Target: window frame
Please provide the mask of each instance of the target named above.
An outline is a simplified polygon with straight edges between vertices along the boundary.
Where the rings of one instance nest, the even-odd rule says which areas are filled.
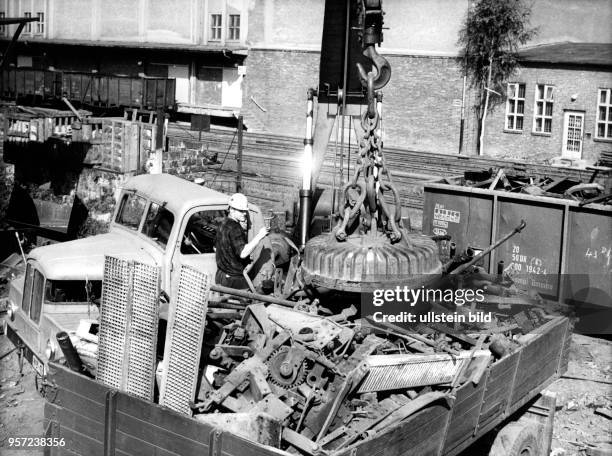
[[[2,37],[6,36],[6,33],[7,29],[6,25],[0,25],[0,37]],[[0,17],[1,19],[5,19],[6,17],[6,11],[0,11]]]
[[[555,86],[548,84],[536,84],[534,94],[534,112],[532,128],[532,133],[543,135],[552,135],[553,114],[554,106],[554,92]],[[543,98],[539,98],[539,91],[540,87],[543,87]],[[541,102],[542,106],[542,113],[538,115],[538,106]],[[550,123],[550,131],[546,131],[546,123],[547,119]],[[537,121],[541,119],[541,129],[537,130]],[[546,114],[547,110],[547,105],[551,104],[550,115]],[[550,88],[550,99],[548,96],[549,90]]]
[[[597,92],[597,106],[595,122],[595,135],[594,139],[600,141],[612,141],[612,88],[600,88]],[[603,121],[600,118],[600,112],[603,107],[605,113]],[[600,125],[603,125],[603,136],[599,136],[599,131]],[[604,103],[601,102],[602,93],[606,93],[606,99]]]
[[[221,42],[223,38],[223,14],[219,13],[211,13],[209,16],[210,20],[208,41],[217,42]],[[216,19],[219,19],[219,24],[216,23]]]
[[[30,312],[29,316],[30,320],[38,325],[40,323],[40,319],[42,312],[43,299],[45,291],[45,276],[36,268],[34,268],[34,274],[32,286],[32,294],[30,308]]]
[[[32,34],[32,22],[27,22],[22,33],[30,35]],[[25,18],[32,18],[32,12],[30,11],[24,11],[23,15],[24,15]]]
[[[148,199],[141,195],[136,192],[131,191],[127,191],[122,194],[121,198],[119,203],[117,212],[114,217],[113,222],[118,225],[131,231],[138,232],[141,230],[144,219],[148,209]],[[124,223],[123,218],[119,219],[124,210],[129,198],[138,198],[144,202],[142,213],[139,220],[138,226],[133,227]]]
[[[184,225],[182,228],[180,239],[180,245],[178,250],[182,256],[205,255],[215,255],[214,247],[216,240],[216,233],[211,247],[213,252],[207,251],[199,254],[195,252],[186,252],[184,248],[185,246],[185,239],[187,231],[189,230],[192,223],[192,219],[198,214],[205,212],[216,212],[215,217],[222,217],[215,229],[216,231],[227,215],[227,208],[222,206],[212,206],[210,207],[198,208],[194,211],[186,215]],[[196,238],[196,241],[201,239]]]
[[[25,315],[29,316],[31,304],[33,285],[34,270],[36,269],[31,263],[27,263],[26,268],[24,279],[24,283],[21,304],[20,302],[20,306]]]
[[[45,31],[45,12],[43,11],[37,11],[35,16],[39,19],[36,23],[36,30],[35,35],[44,35]]]
[[[165,251],[170,243],[172,237],[172,233],[175,227],[176,219],[175,214],[166,207],[165,203],[160,203],[150,200],[143,215],[143,220],[139,229],[139,232],[158,247]],[[167,232],[168,236],[165,240],[165,243],[161,242],[159,237],[154,237],[153,234],[158,233],[159,225],[161,221],[160,215],[165,212],[171,216],[169,232]],[[151,216],[151,212],[156,205],[155,214],[152,218]],[[147,234],[147,228],[152,228],[152,232]],[[156,223],[150,223],[154,221]]]
[[[522,133],[524,129],[525,106],[526,100],[525,96],[527,87],[526,83],[514,82],[512,83],[507,83],[507,89],[506,94],[507,96],[504,123],[504,131],[515,133]],[[517,128],[517,120],[520,116],[521,120],[521,128]],[[518,111],[518,107],[521,100],[523,108],[521,113]],[[508,121],[511,116],[513,119],[513,125],[511,128]],[[510,90],[511,86],[515,86],[511,97]],[[521,90],[521,85],[523,88],[523,96],[520,98]],[[514,109],[510,110],[511,103]]]
[[[228,19],[227,21],[228,25],[227,32],[228,33],[227,38],[228,41],[238,42],[241,38],[241,14],[228,14]],[[232,22],[233,19],[237,19],[237,25]]]

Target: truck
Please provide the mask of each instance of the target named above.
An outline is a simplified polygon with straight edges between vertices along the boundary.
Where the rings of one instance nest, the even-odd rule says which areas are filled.
[[[45,436],[59,445],[46,447],[47,454],[207,455],[410,456],[459,454],[490,431],[501,427],[491,449],[491,456],[545,455],[549,452],[555,406],[554,396],[539,393],[567,370],[572,325],[567,317],[546,314],[513,294],[504,274],[483,275],[471,266],[500,242],[470,259],[453,258],[447,265],[440,260],[438,239],[408,231],[402,224],[400,199],[383,156],[379,125],[382,97],[378,91],[390,80],[390,64],[374,49],[382,40],[382,6],[380,1],[327,0],[321,62],[319,90],[308,90],[303,187],[300,193],[300,249],[275,285],[273,298],[252,293],[232,292],[240,301],[214,300],[202,284],[209,280],[188,272],[189,281],[181,281],[183,271],[215,272],[211,244],[217,212],[227,204],[226,196],[202,188],[211,201],[193,206],[196,188],[165,176],[139,176],[122,191],[109,234],[79,241],[96,247],[89,252],[105,288],[115,286],[102,272],[102,256],[154,265],[160,272],[160,288],[171,298],[167,331],[140,331],[143,315],[132,328],[113,304],[124,299],[118,295],[101,301],[101,329],[110,335],[134,334],[140,343],[133,346],[110,336],[104,350],[103,368],[87,375],[76,365],[49,362],[45,385]],[[490,299],[482,305],[497,316],[493,324],[462,330],[439,324],[409,329],[392,324],[373,325],[364,305],[369,293],[401,287],[424,289],[442,276],[461,288],[471,281],[487,285]],[[314,191],[332,129],[338,115],[356,116],[363,140],[353,179],[341,188],[335,209],[339,222],[330,232],[311,237],[310,228]],[[124,379],[133,374],[147,390],[146,398],[130,392]],[[359,78],[352,74],[357,41],[373,68],[366,73],[364,58],[358,58]],[[160,337],[165,337],[163,368],[151,361]],[[455,313],[463,304],[447,307],[434,302],[428,310]],[[261,226],[262,215],[253,207],[251,234]],[[128,351],[140,364],[111,356]],[[315,137],[312,133],[314,97],[318,102]],[[169,392],[181,398],[178,405],[162,400]],[[123,382],[109,382],[106,374],[114,369]],[[275,272],[264,265],[258,274],[269,279]],[[118,332],[113,319],[103,317],[108,310],[121,321]],[[191,218],[205,228],[191,234]],[[188,305],[178,313],[181,294]],[[340,47],[332,38],[348,37]]]
[[[38,383],[45,378],[47,362],[61,359],[62,354],[55,336],[59,332],[75,333],[82,319],[97,319],[105,255],[120,255],[161,267],[160,286],[165,297],[173,296],[177,287],[177,273],[184,264],[214,276],[216,271],[214,241],[217,227],[224,218],[229,196],[169,174],[135,176],[126,182],[120,193],[108,232],[86,238],[34,248],[28,255],[25,273],[10,283],[6,334],[19,350],[21,364],[24,357],[34,366]],[[264,224],[262,212],[256,205],[249,205],[250,217],[249,240]],[[262,266],[251,270],[255,285],[262,282],[256,276],[266,268]],[[266,239],[252,255],[260,256]],[[160,317],[167,320],[167,304]]]

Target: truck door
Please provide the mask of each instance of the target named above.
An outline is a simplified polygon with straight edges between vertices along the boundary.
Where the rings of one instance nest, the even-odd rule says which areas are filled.
[[[176,296],[180,270],[183,265],[189,265],[197,270],[209,274],[213,281],[217,269],[214,248],[217,230],[226,215],[226,206],[210,206],[203,208],[195,208],[187,212],[181,223],[172,259],[170,297]]]

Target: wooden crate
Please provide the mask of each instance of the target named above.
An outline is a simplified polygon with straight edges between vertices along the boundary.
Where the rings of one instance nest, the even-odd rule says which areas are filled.
[[[88,136],[91,144],[101,143],[101,167],[120,172],[142,172],[150,154],[157,148],[156,139],[157,125],[122,119],[102,119],[101,128],[96,124],[92,127],[90,135],[89,125],[83,134],[84,138]]]

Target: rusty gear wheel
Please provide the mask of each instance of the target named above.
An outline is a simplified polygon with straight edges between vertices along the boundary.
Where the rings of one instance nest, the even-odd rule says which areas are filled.
[[[282,346],[272,353],[266,362],[269,371],[268,380],[272,383],[283,388],[290,388],[298,386],[305,381],[307,373],[307,361],[303,360],[297,365],[287,362],[289,359],[290,346]]]

